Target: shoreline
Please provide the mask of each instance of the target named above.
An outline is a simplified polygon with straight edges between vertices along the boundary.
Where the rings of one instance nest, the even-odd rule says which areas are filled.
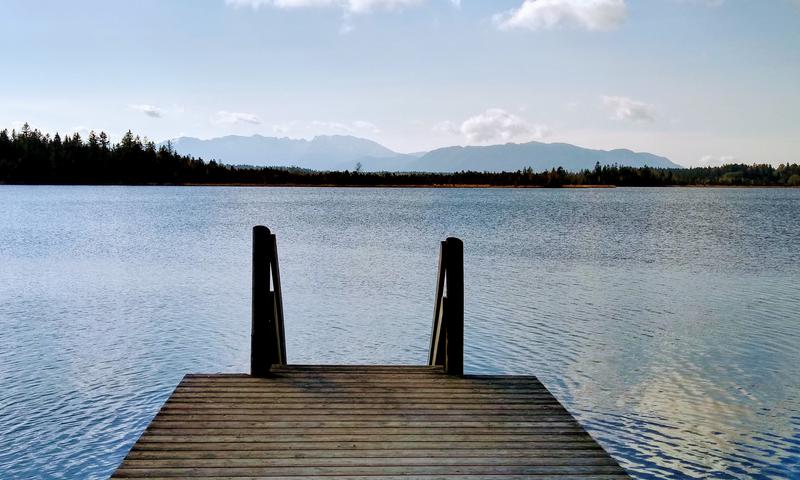
[[[271,188],[373,188],[398,189],[402,188],[415,189],[546,189],[554,190],[561,189],[600,189],[633,188],[712,188],[735,189],[796,189],[800,186],[784,185],[669,185],[635,186],[601,185],[568,185],[554,186],[532,185],[502,185],[480,184],[386,184],[370,185],[348,184],[317,184],[297,183],[263,184],[229,182],[219,183],[201,182],[203,183],[128,183],[39,183],[0,183],[0,186],[112,186],[143,187],[238,187]]]

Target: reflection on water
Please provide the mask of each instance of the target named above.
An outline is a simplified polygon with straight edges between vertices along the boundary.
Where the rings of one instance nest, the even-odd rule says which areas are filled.
[[[536,374],[636,478],[788,478],[800,475],[800,292],[800,190],[752,189],[499,190],[50,187],[0,187],[0,458],[1,478],[104,478],[114,469],[185,372],[247,371],[249,354],[249,276],[250,228],[259,222],[271,226],[279,236],[289,361],[309,363],[425,363],[430,329],[438,241],[450,234],[465,240],[467,371]]]

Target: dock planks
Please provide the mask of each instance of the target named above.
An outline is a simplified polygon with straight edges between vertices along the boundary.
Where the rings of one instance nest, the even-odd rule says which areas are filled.
[[[462,377],[445,375],[440,367],[352,366],[274,366],[268,379],[243,375],[186,375],[112,477],[134,479],[198,478],[207,479],[269,479],[340,478],[377,480],[478,478],[491,479],[628,479],[624,471],[583,429],[535,377],[466,375]]]

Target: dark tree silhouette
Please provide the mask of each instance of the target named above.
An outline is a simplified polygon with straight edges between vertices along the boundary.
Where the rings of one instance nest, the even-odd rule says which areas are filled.
[[[596,164],[592,170],[570,172],[560,168],[535,173],[530,167],[514,172],[487,172],[465,171],[450,173],[407,172],[403,173],[380,172],[369,173],[357,168],[353,171],[314,171],[293,167],[267,167],[231,166],[177,154],[169,143],[159,147],[147,138],[141,138],[128,130],[118,144],[111,145],[106,132],[90,132],[85,142],[77,133],[62,137],[57,133],[52,137],[32,128],[26,123],[19,132],[0,130],[0,183],[13,184],[129,184],[134,185],[157,184],[181,185],[194,184],[386,186],[493,186],[516,187],[553,187],[593,185],[636,186],[710,185],[755,186],[800,186],[800,164],[778,166],[733,164],[716,167],[677,169],[642,168]]]

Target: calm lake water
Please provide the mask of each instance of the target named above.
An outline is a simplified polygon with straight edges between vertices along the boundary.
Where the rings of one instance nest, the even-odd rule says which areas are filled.
[[[466,321],[465,363],[467,372],[535,374],[632,475],[639,478],[800,478],[800,189],[616,189],[584,190],[51,187],[0,186],[0,478],[107,478],[186,372],[246,372],[249,367],[250,250],[252,225],[265,223],[277,233],[281,260],[289,362],[425,364],[430,332],[439,240],[454,234],[465,241]]]

